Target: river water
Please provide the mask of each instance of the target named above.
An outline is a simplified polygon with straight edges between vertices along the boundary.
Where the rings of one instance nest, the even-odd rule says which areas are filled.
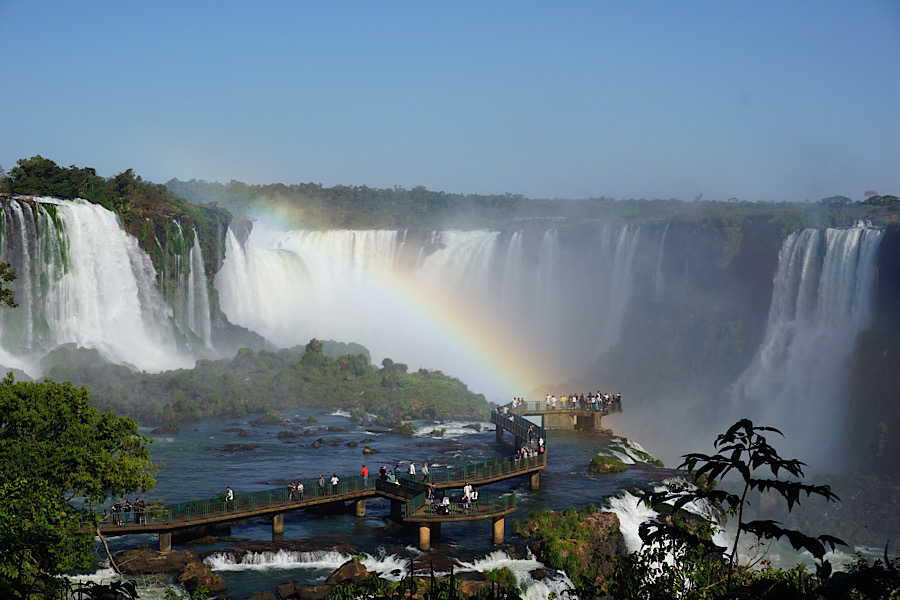
[[[491,520],[445,524],[428,554],[418,551],[415,531],[393,536],[384,531],[390,503],[380,499],[368,499],[366,518],[357,518],[350,512],[326,515],[300,510],[285,514],[283,542],[272,544],[271,520],[257,519],[232,526],[229,539],[190,547],[206,556],[205,562],[225,579],[230,598],[245,598],[259,591],[273,591],[276,586],[290,579],[309,585],[321,584],[331,572],[354,555],[361,555],[367,568],[395,581],[406,574],[411,557],[420,565],[434,559],[436,571],[446,573],[451,558],[457,573],[508,567],[515,573],[527,599],[546,599],[551,592],[558,595],[570,585],[565,575],[548,568],[551,576],[536,582],[529,573],[541,566],[513,534],[513,519],[525,520],[530,510],[609,505],[618,514],[629,550],[638,548],[637,526],[653,513],[638,503],[628,489],[653,487],[674,475],[671,470],[637,462],[620,474],[594,475],[587,470],[592,456],[608,452],[629,460],[622,450],[633,443],[609,435],[549,431],[547,468],[542,472],[540,489],[531,491],[524,477],[482,487],[482,491],[517,491],[517,511],[506,519],[505,544],[493,546]],[[356,475],[364,463],[374,475],[381,465],[406,469],[411,460],[419,472],[426,461],[433,468],[479,462],[509,454],[508,446],[496,444],[493,425],[481,423],[482,431],[474,431],[475,422],[416,422],[420,429],[414,437],[374,432],[354,423],[344,411],[317,412],[303,410],[280,413],[294,427],[313,414],[318,423],[301,426],[318,430],[313,437],[278,438],[278,432],[290,429],[287,425],[253,426],[252,417],[208,419],[185,427],[177,434],[156,436],[151,448],[154,462],[160,467],[155,488],[143,497],[145,501],[182,502],[219,495],[229,486],[239,493],[286,485],[298,479],[313,487],[320,474]],[[157,547],[156,535],[132,535],[107,538],[111,553],[138,546]],[[161,598],[166,587],[174,584],[168,577],[140,577],[141,598]],[[98,564],[90,579],[106,580],[114,576],[102,549],[98,547]],[[228,444],[252,444],[252,449],[226,450]],[[616,414],[604,418],[604,426],[615,428]],[[320,437],[330,441],[316,449],[310,444]],[[362,455],[365,444],[380,454]],[[435,429],[446,429],[442,437],[431,434]],[[341,427],[346,431],[327,431],[328,427]],[[356,440],[357,448],[345,445]]]

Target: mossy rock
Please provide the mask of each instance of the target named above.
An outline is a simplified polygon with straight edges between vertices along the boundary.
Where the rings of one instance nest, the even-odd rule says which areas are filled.
[[[628,467],[626,464],[614,458],[608,456],[598,455],[592,458],[589,469],[592,473],[607,474],[624,472]]]

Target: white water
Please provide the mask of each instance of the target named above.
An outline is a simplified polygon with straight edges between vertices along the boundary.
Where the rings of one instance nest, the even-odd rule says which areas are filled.
[[[847,409],[845,382],[857,335],[872,324],[876,272],[875,257],[884,231],[860,226],[849,229],[805,230],[791,234],[782,246],[764,339],[752,363],[733,385],[733,411],[748,415],[756,424],[777,427],[787,438],[778,444],[783,456],[799,458],[814,468],[838,469],[844,452],[842,431]]]
[[[137,241],[122,229],[115,215],[100,206],[81,201],[66,201],[37,197],[36,202],[56,205],[60,229],[41,210],[36,230],[18,202],[10,203],[9,217],[23,234],[20,247],[24,255],[15,265],[21,279],[13,284],[19,305],[27,308],[22,311],[4,311],[0,316],[0,331],[4,349],[17,349],[20,364],[32,375],[38,375],[37,361],[44,352],[62,344],[71,343],[97,350],[109,360],[152,371],[188,366],[194,362],[177,347],[170,323],[172,311],[155,287],[156,274],[150,259],[139,247]],[[41,260],[33,260],[28,252],[37,252]],[[4,255],[10,249],[4,242]]]
[[[244,246],[229,231],[225,265],[215,279],[222,307],[230,321],[256,331],[283,348],[306,344],[310,338],[359,342],[369,349],[376,365],[386,356],[418,368],[440,369],[496,402],[529,389],[525,386],[573,376],[618,340],[633,287],[632,262],[639,239],[637,228],[600,226],[589,241],[563,251],[557,231],[500,233],[496,231],[439,231],[414,239],[404,231],[307,231],[273,232],[256,228]],[[538,356],[542,373],[534,373],[534,381],[514,380],[490,361],[502,352],[508,364],[524,353]],[[482,337],[497,349],[488,355]]]

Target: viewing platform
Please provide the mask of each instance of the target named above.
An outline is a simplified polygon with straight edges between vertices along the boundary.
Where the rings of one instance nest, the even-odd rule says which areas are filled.
[[[511,402],[507,407],[511,413],[520,416],[541,416],[541,426],[547,429],[592,432],[599,432],[602,428],[602,417],[612,414],[622,412],[622,404],[621,400],[608,403],[587,403],[575,402],[557,403],[555,408],[548,406],[546,401],[531,401],[525,400],[513,407]]]

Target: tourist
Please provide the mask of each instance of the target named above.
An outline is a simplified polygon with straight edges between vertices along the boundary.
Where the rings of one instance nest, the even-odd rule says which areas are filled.
[[[298,500],[303,500],[304,484],[300,481],[298,481],[296,487]]]
[[[130,519],[130,514],[132,510],[132,505],[130,499],[126,499],[125,503],[123,507],[124,524],[128,524]]]
[[[116,526],[121,526],[121,514],[122,508],[121,504],[118,499],[111,509],[112,518],[113,522]]]
[[[137,524],[145,524],[145,519],[144,515],[145,511],[145,504],[143,500],[139,498],[137,498],[134,505],[135,520]]]
[[[333,496],[336,492],[336,486],[338,485],[339,481],[339,479],[335,472],[330,479],[331,489],[331,493]]]
[[[478,495],[478,490],[473,487],[470,493],[470,502],[472,507],[473,513],[477,513],[478,509],[477,505]]]
[[[387,481],[387,470],[385,465],[381,465],[379,472],[379,476],[382,480],[383,481]]]
[[[408,470],[408,474],[410,475],[410,478],[414,479],[416,474],[416,471],[414,462],[410,462]]]
[[[423,476],[422,482],[425,483],[428,481],[429,474],[428,463],[424,463],[422,470],[422,474]]]
[[[364,464],[362,465],[361,474],[364,483],[364,487],[368,488],[367,487],[368,470],[366,466]]]
[[[325,494],[325,481],[322,473],[319,475],[318,486],[318,492],[320,496]]]
[[[225,497],[226,509],[234,509],[234,495],[233,491],[230,487],[226,487],[226,495]]]

